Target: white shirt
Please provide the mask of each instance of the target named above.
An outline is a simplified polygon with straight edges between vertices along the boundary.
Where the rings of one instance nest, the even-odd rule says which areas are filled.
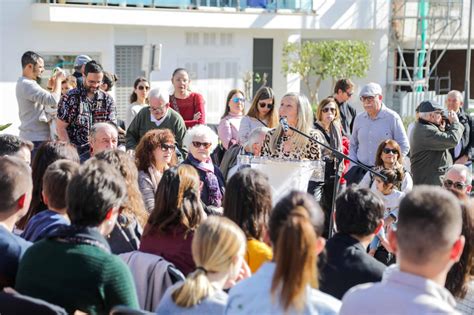
[[[392,314],[396,315],[405,314],[460,314],[454,308],[456,303],[452,295],[448,290],[431,280],[393,268],[388,274],[384,274],[384,277],[381,283],[369,283],[356,286],[346,293],[342,300],[343,304],[340,313],[341,315],[356,314]]]

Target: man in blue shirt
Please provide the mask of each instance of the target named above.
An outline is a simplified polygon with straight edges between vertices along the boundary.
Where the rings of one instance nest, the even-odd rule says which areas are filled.
[[[31,200],[33,183],[30,169],[26,163],[19,158],[8,156],[0,157],[0,188],[0,227],[0,288],[14,285],[16,275],[20,259],[27,249],[31,244],[12,233],[16,222],[27,213]]]

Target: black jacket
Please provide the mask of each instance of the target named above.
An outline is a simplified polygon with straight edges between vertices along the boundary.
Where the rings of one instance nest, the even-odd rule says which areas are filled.
[[[466,113],[461,108],[458,114],[459,121],[464,127],[463,134],[461,140],[462,145],[461,150],[459,156],[454,156],[454,148],[449,150],[449,151],[455,163],[456,159],[464,155],[468,156],[469,160],[474,160],[473,144],[474,146],[474,130],[471,117]]]
[[[342,233],[338,233],[328,240],[326,247],[326,252],[327,256],[326,263],[322,268],[320,286],[321,291],[331,295],[338,299],[342,299],[343,295],[351,288],[359,284],[371,282],[377,282],[381,281],[383,273],[386,268],[386,266],[368,254],[362,244],[357,240],[347,234]]]
[[[357,114],[357,113],[354,107],[352,107],[349,103],[345,102],[346,103],[339,103],[336,99],[336,102],[338,105],[341,117],[341,122],[343,129],[343,136],[345,136],[349,138],[352,133],[354,121]]]

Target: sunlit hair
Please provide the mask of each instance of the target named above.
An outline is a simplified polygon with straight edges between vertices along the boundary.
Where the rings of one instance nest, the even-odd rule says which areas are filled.
[[[145,135],[141,138],[139,143],[136,148],[135,155],[135,162],[137,166],[138,170],[147,172],[150,166],[157,166],[157,161],[155,161],[154,151],[163,144],[170,143],[175,144],[175,138],[172,132],[168,129],[154,129],[145,133]],[[177,164],[177,160],[176,153],[173,153],[172,157],[171,162],[168,166],[174,166]]]
[[[187,308],[192,307],[213,294],[215,290],[208,279],[207,275],[211,273],[221,273],[228,272],[229,275],[238,273],[235,264],[238,260],[238,256],[244,254],[246,243],[245,236],[238,226],[233,222],[225,217],[211,216],[201,224],[194,235],[192,242],[192,254],[194,262],[199,268],[188,276],[184,283],[175,290],[172,294],[172,298],[176,305]]]
[[[296,102],[297,108],[297,120],[296,129],[304,133],[309,134],[310,130],[313,126],[313,114],[311,106],[307,97],[301,94],[295,92],[291,92],[284,95],[282,99],[286,97],[290,97]],[[277,149],[277,144],[279,139],[283,134],[283,130],[282,125],[278,124],[274,133],[270,138],[270,150],[273,155]],[[293,137],[295,144],[297,148],[304,148],[309,142],[309,140],[303,136],[295,133]]]
[[[118,150],[108,150],[99,153],[94,157],[98,160],[102,160],[107,162],[107,164],[111,165],[120,172],[125,182],[127,190],[127,197],[124,201],[121,206],[122,213],[130,219],[129,222],[133,221],[135,218],[143,228],[147,220],[148,216],[138,185],[138,171],[131,157],[125,152]]]
[[[272,105],[274,105],[272,109],[268,112],[266,116],[267,122],[267,128],[275,128],[278,123],[278,115],[275,106],[275,100],[274,91],[269,87],[261,87],[256,93],[254,97],[251,105],[247,114],[247,116],[254,118],[259,118],[259,114],[258,109],[259,105],[258,104],[259,101],[268,99],[272,99]]]
[[[187,232],[194,231],[203,219],[204,213],[201,203],[200,196],[200,181],[199,176],[195,168],[189,165],[182,164],[177,167],[173,167],[165,171],[158,186],[155,197],[155,206],[149,218],[145,229],[144,234],[148,234],[152,229],[156,229],[162,233],[166,233],[170,229],[181,225]]]
[[[242,90],[238,89],[232,89],[228,94],[226,100],[226,105],[224,113],[221,118],[223,118],[227,116],[229,114],[230,110],[230,106],[229,104],[232,98],[235,94],[239,93],[241,94],[243,98],[245,98],[245,94]]]
[[[203,137],[208,138],[211,144],[210,148],[209,149],[212,153],[217,146],[218,144],[218,136],[211,128],[206,125],[199,124],[201,125],[196,125],[189,129],[187,131],[183,139],[183,143],[185,147],[190,148],[192,144],[192,143],[196,137]]]
[[[147,79],[143,77],[139,77],[135,80],[134,85],[134,89],[131,94],[130,97],[130,103],[132,103],[136,102],[138,98],[136,93],[135,91],[140,83],[143,82],[149,83]],[[148,98],[144,101],[148,104]]]
[[[333,104],[336,110],[335,115],[335,119],[334,117],[333,123],[339,123],[340,125],[340,114],[339,107],[336,102],[334,98],[330,97],[323,99],[319,104],[317,108],[316,115],[315,115],[317,120],[320,121],[322,121],[323,111],[324,107],[325,107],[329,104]]]
[[[305,300],[305,291],[308,285],[314,288],[318,287],[317,254],[315,249],[319,237],[322,233],[324,228],[324,214],[311,196],[307,193],[292,191],[277,203],[271,213],[269,224],[269,232],[274,252],[274,260],[276,264],[276,269],[272,280],[271,293],[274,301],[279,301],[285,311],[291,309],[302,310]]]
[[[384,166],[384,163],[381,157],[382,155],[383,149],[388,145],[395,149],[398,152],[397,157],[397,161],[401,166],[403,162],[403,156],[401,152],[401,149],[399,145],[395,140],[391,139],[387,139],[387,140],[382,141],[379,145],[376,152],[375,162],[375,166]]]

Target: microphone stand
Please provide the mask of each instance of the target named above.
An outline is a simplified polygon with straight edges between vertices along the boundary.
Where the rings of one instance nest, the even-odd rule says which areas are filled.
[[[291,130],[305,137],[311,141],[316,143],[321,146],[331,151],[335,157],[336,162],[335,165],[335,178],[333,188],[332,202],[331,206],[330,217],[329,232],[328,239],[333,235],[334,220],[333,215],[334,217],[336,195],[338,191],[340,178],[339,173],[339,169],[340,165],[344,159],[348,160],[352,162],[360,167],[376,176],[381,177],[384,181],[387,180],[386,176],[379,173],[359,162],[354,160],[345,154],[314,138],[289,125],[286,118],[280,118],[280,123],[282,127],[285,132]]]

